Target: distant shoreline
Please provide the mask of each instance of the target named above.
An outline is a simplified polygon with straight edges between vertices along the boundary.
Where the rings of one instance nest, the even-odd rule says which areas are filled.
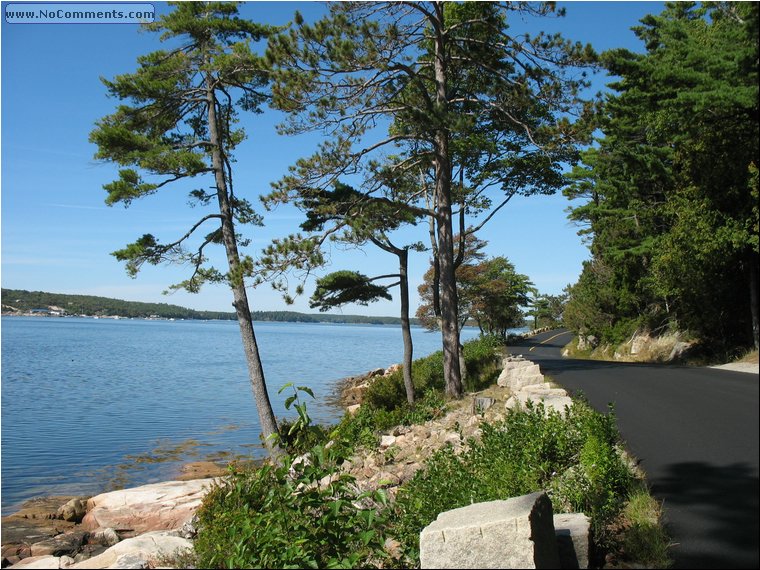
[[[60,317],[71,316],[90,318],[135,318],[153,320],[236,320],[236,314],[232,312],[208,311],[198,311],[176,305],[127,301],[112,298],[9,289],[2,289],[2,316]],[[322,313],[302,313],[294,311],[252,311],[252,320],[262,322],[289,322],[390,325],[400,325],[400,318]],[[411,319],[412,325],[420,325],[418,319]]]

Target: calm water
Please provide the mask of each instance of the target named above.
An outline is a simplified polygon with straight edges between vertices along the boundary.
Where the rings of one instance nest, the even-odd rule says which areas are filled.
[[[120,486],[142,484],[173,478],[182,462],[235,456],[262,457],[257,416],[249,384],[236,321],[167,321],[2,317],[2,510],[4,515],[25,500],[39,495],[94,494]],[[276,393],[287,382],[310,386],[316,397],[308,408],[315,421],[327,423],[336,420],[343,412],[324,403],[338,379],[401,361],[402,343],[399,327],[292,323],[255,323],[255,328],[275,415],[285,417],[284,399],[291,392]],[[413,328],[416,358],[440,349],[440,335]],[[477,336],[477,330],[464,329],[463,340]]]

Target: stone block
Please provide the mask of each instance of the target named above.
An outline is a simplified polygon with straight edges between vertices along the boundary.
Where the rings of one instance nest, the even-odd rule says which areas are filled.
[[[421,532],[420,539],[420,556],[421,568],[560,568],[550,499],[544,492],[539,492],[502,501],[495,501],[475,504],[439,514],[438,518]]]
[[[539,373],[538,374],[528,375],[509,379],[505,385],[509,389],[514,392],[522,389],[528,386],[535,385],[541,385],[545,383],[545,377]]]
[[[589,568],[591,547],[592,543],[590,529],[590,519],[582,513],[572,513],[568,514],[556,514],[553,518],[561,569],[584,569]]]
[[[538,396],[568,396],[567,392],[561,388],[553,388],[546,384],[536,384],[527,386],[522,389],[523,392],[531,394]]]

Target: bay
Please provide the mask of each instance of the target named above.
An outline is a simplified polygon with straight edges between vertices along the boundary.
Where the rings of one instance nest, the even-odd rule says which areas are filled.
[[[264,456],[257,417],[248,378],[236,321],[180,321],[113,319],[2,317],[2,513],[12,512],[21,502],[39,495],[94,494],[115,488],[165,480],[176,476],[183,462],[207,459],[226,460],[236,457],[256,460]],[[326,402],[340,379],[400,362],[403,351],[399,326],[259,322],[255,328],[274,412],[280,418],[293,416],[284,409],[284,399],[293,392],[276,393],[287,382],[310,387],[317,398],[308,401],[309,414],[319,423],[334,423],[344,412]],[[440,350],[441,335],[413,327],[416,358]],[[478,336],[477,329],[464,328],[462,341]]]

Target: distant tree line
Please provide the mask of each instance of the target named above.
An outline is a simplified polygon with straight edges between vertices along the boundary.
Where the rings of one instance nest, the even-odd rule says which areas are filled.
[[[107,316],[116,316],[128,318],[148,318],[152,316],[162,318],[209,320],[236,320],[236,314],[232,312],[210,311],[199,311],[171,304],[136,302],[96,296],[77,295],[9,289],[2,289],[2,300],[3,310],[14,309],[24,312],[58,306],[70,315]],[[252,318],[257,321],[351,324],[398,325],[401,320],[396,317],[383,317],[356,315],[310,314],[291,311],[253,311]],[[414,324],[419,324],[415,318]]]
[[[12,307],[21,311],[28,311],[36,309],[45,309],[52,306],[59,307],[71,315],[110,316],[116,316],[134,318],[146,318],[152,316],[163,318],[204,319],[211,318],[230,318],[229,314],[221,313],[214,313],[217,317],[206,316],[201,312],[171,304],[135,302],[96,296],[78,295],[8,289],[2,289],[2,303],[4,309]]]

